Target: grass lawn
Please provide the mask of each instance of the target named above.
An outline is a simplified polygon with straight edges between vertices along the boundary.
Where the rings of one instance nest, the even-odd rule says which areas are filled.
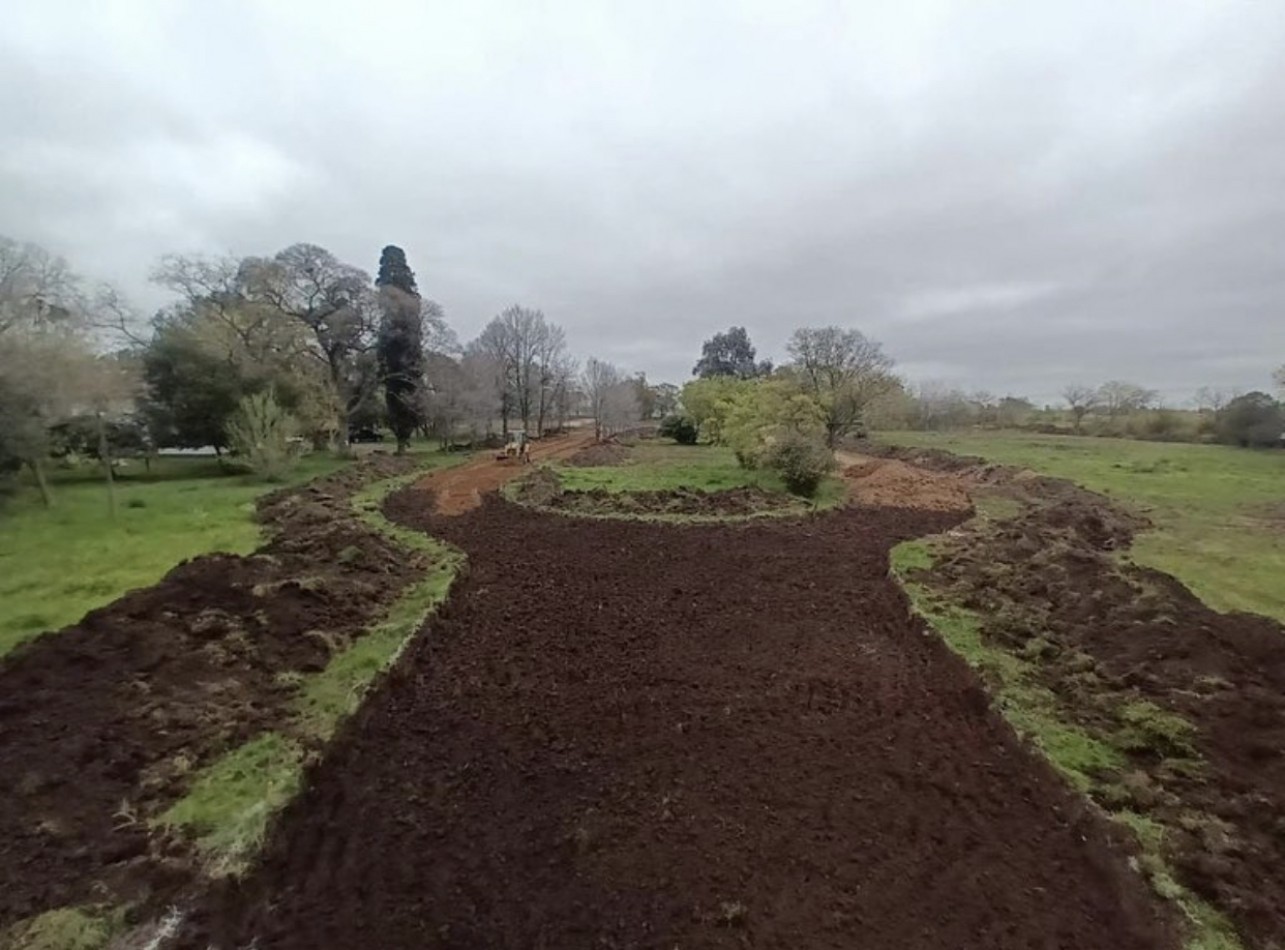
[[[1022,433],[961,431],[944,433],[902,432],[877,433],[878,440],[893,444],[938,448],[1029,468],[1042,473],[1067,478],[1140,509],[1155,523],[1155,529],[1138,537],[1131,550],[1134,561],[1175,575],[1215,609],[1252,611],[1285,621],[1285,456],[1285,452],[1244,450],[1230,447]]]
[[[221,470],[215,460],[204,458],[162,458],[154,461],[149,475],[139,462],[118,478],[118,513],[114,522],[110,516],[105,486],[96,467],[57,472],[51,476],[55,507],[45,510],[34,487],[24,483],[14,495],[0,501],[0,657],[30,637],[77,622],[87,611],[106,604],[132,589],[153,584],[181,560],[215,551],[246,554],[260,544],[260,529],[253,519],[255,498],[276,486]],[[304,458],[288,480],[293,484],[329,472],[345,463],[320,452]]]
[[[649,440],[640,442],[631,449],[630,457],[623,465],[596,467],[561,466],[558,470],[566,490],[586,490],[599,488],[615,492],[667,490],[685,488],[711,492],[747,486],[758,487],[768,491],[785,493],[786,489],[779,477],[765,470],[747,470],[740,467],[731,448],[709,445],[680,445],[667,440]],[[822,484],[813,501],[819,507],[831,507],[843,499],[844,487],[840,479],[830,476]]]

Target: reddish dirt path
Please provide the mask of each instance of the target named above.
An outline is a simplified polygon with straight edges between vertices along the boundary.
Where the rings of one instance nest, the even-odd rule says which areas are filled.
[[[495,452],[487,451],[460,465],[433,472],[415,484],[418,489],[432,492],[437,514],[458,515],[479,506],[483,495],[496,490],[509,481],[523,474],[526,467],[515,460],[501,462],[495,458]],[[531,452],[532,463],[564,459],[595,442],[592,429],[582,429],[568,434],[533,442]]]
[[[390,499],[389,512],[466,547],[471,567],[443,614],[407,652],[397,672],[347,727],[273,834],[260,869],[198,910],[182,945],[194,948],[665,948],[1070,948],[1092,950],[1174,947],[1151,898],[1097,822],[993,714],[969,670],[909,615],[906,601],[887,575],[887,549],[897,539],[947,528],[958,516],[898,510],[850,509],[804,522],[692,527],[567,519],[525,511],[492,497],[462,518],[433,518],[412,489]]]

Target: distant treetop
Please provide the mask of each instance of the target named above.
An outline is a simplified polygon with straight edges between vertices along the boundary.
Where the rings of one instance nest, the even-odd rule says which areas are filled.
[[[752,344],[744,327],[732,326],[725,332],[716,334],[703,344],[702,356],[693,369],[693,375],[703,378],[726,376],[744,379],[770,375],[772,368],[771,362],[755,363],[756,349]]]
[[[394,287],[408,294],[417,296],[418,292],[414,272],[409,268],[404,250],[394,245],[388,245],[382,249],[377,278],[375,282],[378,287]]]

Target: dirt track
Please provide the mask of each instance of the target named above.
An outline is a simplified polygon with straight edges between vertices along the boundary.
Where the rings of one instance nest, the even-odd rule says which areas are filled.
[[[674,947],[1071,948],[1086,950],[1177,946],[1156,918],[1155,903],[1097,821],[995,716],[969,670],[911,616],[902,595],[887,575],[887,550],[899,539],[944,529],[960,516],[886,509],[851,509],[803,522],[688,528],[568,519],[528,512],[493,497],[460,518],[431,517],[423,494],[411,489],[390,500],[389,513],[465,547],[471,568],[442,615],[406,654],[396,674],[347,727],[273,834],[262,867],[235,889],[211,897],[185,937],[185,946],[288,948]]]
[[[416,484],[422,492],[431,492],[437,514],[458,515],[477,507],[485,494],[495,491],[509,481],[521,475],[527,470],[526,466],[514,460],[502,461],[495,459],[495,452],[484,452],[462,464],[432,472]],[[533,463],[567,459],[596,442],[592,430],[585,428],[560,436],[547,438],[532,444],[531,457]]]

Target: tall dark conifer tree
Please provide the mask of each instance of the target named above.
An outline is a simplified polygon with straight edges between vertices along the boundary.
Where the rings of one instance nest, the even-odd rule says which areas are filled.
[[[407,263],[405,253],[400,247],[389,245],[382,250],[376,284],[379,289],[382,312],[378,348],[381,376],[384,383],[387,414],[390,427],[395,435],[399,454],[404,452],[422,417],[421,389],[425,370],[421,301],[414,275]]]

